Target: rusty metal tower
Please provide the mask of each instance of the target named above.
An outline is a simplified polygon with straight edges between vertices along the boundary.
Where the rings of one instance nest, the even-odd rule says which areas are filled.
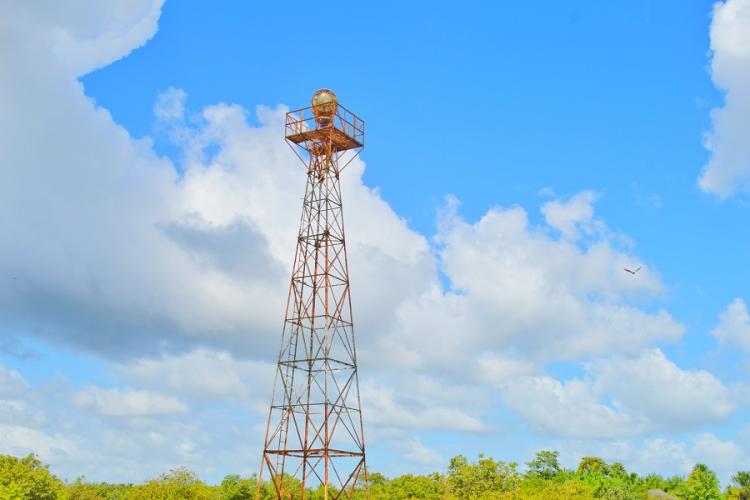
[[[260,476],[267,470],[278,498],[305,498],[305,488],[321,489],[325,499],[349,499],[356,487],[367,487],[363,422],[359,392],[341,192],[339,175],[364,146],[364,122],[338,103],[336,96],[331,90],[321,89],[314,94],[311,106],[287,113],[285,139],[307,168],[307,181],[292,273],[273,396],[267,425]]]

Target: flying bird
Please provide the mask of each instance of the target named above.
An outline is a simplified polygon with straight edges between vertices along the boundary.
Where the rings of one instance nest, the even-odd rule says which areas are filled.
[[[637,269],[633,270],[629,269],[625,267],[624,266],[623,270],[633,275],[635,275],[641,268],[641,266],[640,265]]]

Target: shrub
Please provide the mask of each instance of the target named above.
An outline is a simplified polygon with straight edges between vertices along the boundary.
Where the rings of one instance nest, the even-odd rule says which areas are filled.
[[[8,455],[0,455],[0,498],[10,500],[23,500],[32,498],[39,500],[55,499],[62,490],[63,483],[48,471],[48,466],[42,464],[40,460],[32,454],[25,457],[19,458]]]

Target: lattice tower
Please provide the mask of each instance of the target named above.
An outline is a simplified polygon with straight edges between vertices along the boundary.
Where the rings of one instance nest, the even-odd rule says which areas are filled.
[[[362,414],[360,401],[341,190],[339,178],[342,171],[364,146],[364,122],[339,104],[333,91],[322,89],[313,96],[312,106],[287,113],[285,139],[307,167],[307,180],[275,380],[265,439],[260,479],[267,470],[277,498],[305,498],[310,489],[320,489],[325,499],[351,498],[355,489],[368,489]]]

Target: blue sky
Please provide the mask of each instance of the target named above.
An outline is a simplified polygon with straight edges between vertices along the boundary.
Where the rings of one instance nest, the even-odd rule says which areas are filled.
[[[750,236],[730,229],[738,227],[747,211],[735,203],[718,204],[698,190],[696,176],[709,157],[700,139],[710,127],[709,109],[722,104],[722,95],[711,82],[708,57],[711,2],[696,2],[688,9],[676,2],[575,2],[530,6],[511,2],[460,9],[448,4],[428,8],[399,2],[371,9],[346,3],[330,5],[338,20],[328,27],[318,27],[303,4],[290,8],[237,2],[222,9],[198,2],[165,3],[157,36],[124,59],[82,78],[87,93],[136,137],[153,136],[153,104],[156,94],[172,86],[187,90],[192,110],[218,102],[237,103],[252,111],[257,104],[303,106],[309,99],[310,89],[326,86],[336,89],[349,107],[368,120],[367,183],[380,189],[385,200],[417,230],[427,235],[434,233],[435,208],[449,192],[462,200],[462,214],[474,221],[493,205],[538,205],[538,190],[548,187],[560,196],[591,188],[604,194],[596,208],[611,226],[635,238],[642,258],[655,261],[668,280],[685,313],[695,309],[696,287],[702,288],[714,311],[739,294],[748,277],[740,264],[732,274],[722,270],[730,257],[738,265],[750,246]],[[331,63],[316,62],[320,56],[306,56],[301,44],[308,43],[311,51],[332,50]],[[171,153],[172,148],[157,136],[156,151]],[[723,259],[704,259],[720,250]]]
[[[726,479],[731,471],[750,467],[748,282],[750,154],[747,143],[750,68],[750,2],[661,1],[449,4],[331,4],[321,13],[306,5],[144,0],[100,6],[3,7],[10,70],[0,77],[0,97],[9,110],[0,121],[7,147],[0,150],[4,243],[0,269],[9,278],[0,290],[0,436],[0,452],[37,452],[65,477],[141,480],[183,464],[210,480],[256,470],[283,306],[304,175],[283,142],[281,123],[285,109],[306,106],[313,90],[328,86],[367,123],[367,147],[344,181],[346,209],[368,437],[370,467],[390,474],[442,470],[452,455],[485,452],[503,460],[528,461],[537,449],[558,448],[569,467],[583,454],[599,454],[642,472],[683,473],[696,461],[707,461]],[[636,276],[625,275],[622,265],[644,266]]]

